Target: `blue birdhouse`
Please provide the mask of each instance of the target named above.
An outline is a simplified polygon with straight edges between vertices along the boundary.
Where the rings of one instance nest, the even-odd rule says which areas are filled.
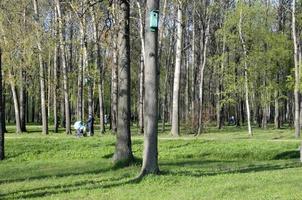
[[[159,11],[157,10],[152,10],[150,13],[150,29],[153,33],[154,32],[158,29],[159,23]]]

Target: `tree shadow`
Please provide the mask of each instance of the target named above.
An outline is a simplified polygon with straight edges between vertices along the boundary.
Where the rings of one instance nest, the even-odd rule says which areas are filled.
[[[90,170],[82,172],[73,172],[63,173],[47,175],[34,176],[30,177],[14,179],[4,179],[0,180],[0,184],[9,183],[17,182],[28,181],[37,180],[46,179],[51,177],[55,177],[60,178],[70,176],[91,175],[107,172],[113,169],[113,168],[111,165],[110,167],[101,169],[94,170]]]
[[[165,170],[161,171],[161,175],[168,175],[185,176],[196,177],[209,176],[213,176],[227,174],[246,173],[257,172],[270,171],[286,169],[293,168],[302,167],[301,163],[297,161],[298,162],[292,162],[284,165],[278,164],[251,164],[247,166],[244,166],[237,168],[223,170],[213,171],[205,171],[197,169],[191,170]],[[190,165],[194,164],[198,165],[221,162],[221,163],[226,162],[236,162],[234,161],[184,161],[182,162],[172,163],[168,163],[165,165],[175,166],[180,167],[178,166]]]
[[[47,196],[59,194],[64,193],[69,193],[74,191],[83,190],[104,189],[121,186],[129,184],[135,184],[139,183],[142,179],[143,178],[130,178],[130,180],[128,175],[124,175],[124,176],[117,178],[106,179],[102,179],[97,181],[89,180],[80,181],[72,184],[60,185],[43,187],[33,188],[35,189],[21,190],[4,194],[0,194],[0,198],[2,199],[7,198],[11,198],[13,197],[18,199],[37,198],[41,198]]]
[[[294,151],[289,151],[283,152],[279,154],[278,154],[272,159],[277,160],[292,159],[296,159],[300,158],[300,151],[298,150]]]

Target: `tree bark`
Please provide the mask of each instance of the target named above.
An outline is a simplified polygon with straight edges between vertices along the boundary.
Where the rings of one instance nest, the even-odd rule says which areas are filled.
[[[37,29],[36,33],[37,37],[38,59],[39,61],[39,67],[40,85],[41,103],[42,124],[42,133],[44,134],[48,134],[48,117],[47,113],[46,94],[46,88],[44,70],[42,54],[42,49],[40,41],[40,37]],[[39,25],[39,14],[37,0],[33,0],[34,8],[35,15],[36,25]]]
[[[116,43],[117,38],[116,34],[114,34],[113,39],[113,60],[111,81],[111,121],[112,133],[116,133],[117,131],[117,115],[118,109],[117,105],[118,101],[118,62],[119,62],[117,42]]]
[[[143,134],[144,132],[144,90],[144,76],[145,58],[145,46],[144,31],[144,27],[142,11],[141,6],[139,1],[137,1],[137,5],[139,14],[140,34],[141,46],[141,57],[140,62],[139,81],[139,113],[138,117],[139,121],[139,134]]]
[[[133,160],[133,156],[131,146],[130,120],[131,113],[130,102],[131,104],[130,97],[130,41],[130,3],[126,0],[119,0],[119,13],[120,21],[119,25],[120,29],[118,35],[119,58],[118,65],[118,113],[117,135],[116,133],[117,138],[115,152],[113,158],[114,163],[121,162],[130,162]]]
[[[11,87],[13,98],[15,114],[16,128],[16,133],[22,133],[20,117],[19,103],[18,98],[17,91],[15,83],[15,81],[12,74],[12,70],[10,70],[9,75],[10,75],[10,79]]]
[[[20,115],[21,131],[23,132],[27,132],[26,127],[26,92],[25,85],[24,85],[26,81],[25,78],[25,72],[24,70],[20,70],[20,93],[19,97],[20,101]]]
[[[66,62],[65,51],[65,45],[63,39],[63,29],[62,18],[61,14],[60,1],[58,0],[56,0],[56,5],[58,17],[59,38],[60,48],[60,52],[62,65],[63,71],[63,84],[64,96],[65,118],[66,132],[67,134],[71,134],[71,124],[70,119],[71,121],[70,112],[69,94],[68,79],[68,75]]]
[[[0,47],[0,160],[4,160],[5,156],[5,132],[4,127],[5,127],[3,123],[5,123],[4,118],[4,106],[2,106],[6,103],[3,100],[3,89],[2,72],[2,50]]]
[[[206,63],[208,39],[209,39],[210,29],[210,18],[208,15],[207,18],[206,30],[203,31],[203,38],[200,39],[201,43],[202,41],[201,47],[202,45],[202,50],[200,68],[200,74],[199,93],[199,99],[198,112],[199,110],[198,117],[198,130],[197,135],[201,134],[202,130],[202,126],[203,108],[203,87],[204,75],[204,71]],[[208,7],[206,13],[208,14]]]
[[[173,105],[172,112],[172,125],[171,134],[176,137],[180,136],[179,135],[179,106],[180,86],[181,67],[182,59],[182,40],[183,34],[182,19],[183,17],[182,4],[180,1],[178,4],[177,26],[177,36],[176,53],[175,70],[174,74],[173,95],[173,102],[172,107]]]
[[[248,78],[248,68],[246,59],[247,55],[247,51],[245,42],[243,37],[242,28],[242,8],[240,11],[240,16],[238,29],[239,29],[240,40],[242,45],[244,56],[244,84],[245,94],[246,112],[247,116],[248,130],[249,135],[251,136],[253,135],[251,126],[250,113],[249,96]]]
[[[292,34],[294,46],[294,57],[295,73],[295,77],[294,94],[295,104],[294,102],[295,116],[295,136],[296,138],[300,137],[300,110],[299,112],[300,104],[299,96],[300,94],[299,90],[300,84],[300,69],[298,61],[298,45],[297,41],[296,22],[296,0],[293,0],[292,5]]]
[[[146,14],[145,40],[146,41],[145,48],[146,55],[145,64],[145,104],[144,106],[145,110],[145,114],[144,121],[145,127],[144,146],[143,163],[141,173],[141,175],[152,174],[159,174],[158,159],[158,137],[157,133],[158,127],[158,87],[159,89],[158,76],[159,72],[158,65],[158,29],[153,32],[149,29],[150,20],[150,16]],[[147,0],[147,10],[148,14],[151,10],[159,10],[159,0]]]
[[[95,18],[95,14],[93,10],[92,11],[92,16],[94,41],[94,45],[95,55],[94,59],[95,63],[96,66],[99,71],[98,89],[99,101],[99,107],[100,111],[99,115],[100,119],[100,132],[102,135],[105,131],[104,116],[104,112],[103,93],[103,77],[104,79],[103,72],[103,65],[101,51],[100,41],[98,41],[99,39],[99,31],[97,22]]]

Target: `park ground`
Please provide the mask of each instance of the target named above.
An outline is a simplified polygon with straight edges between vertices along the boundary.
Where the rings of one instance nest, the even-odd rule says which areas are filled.
[[[198,137],[190,135],[183,135],[177,139],[171,137],[167,132],[159,135],[159,163],[161,172],[159,176],[148,176],[140,180],[133,179],[139,174],[143,145],[143,137],[136,134],[137,130],[133,129],[132,146],[136,161],[133,165],[126,167],[114,166],[110,159],[113,155],[115,144],[115,137],[109,133],[101,136],[97,134],[93,137],[77,139],[73,136],[66,136],[63,132],[58,134],[43,135],[39,132],[40,127],[32,125],[28,127],[29,132],[25,134],[15,134],[12,126],[8,126],[9,132],[6,136],[6,160],[0,163],[0,199],[97,199],[116,200],[123,199],[127,200],[134,199],[167,200],[228,199],[233,200],[240,199],[302,199],[302,165],[299,161],[299,152],[300,140],[295,139],[293,130],[287,129],[276,130],[272,129],[265,130],[255,129],[253,139],[247,135],[245,128],[228,127],[220,131],[214,128],[209,128],[207,132]]]

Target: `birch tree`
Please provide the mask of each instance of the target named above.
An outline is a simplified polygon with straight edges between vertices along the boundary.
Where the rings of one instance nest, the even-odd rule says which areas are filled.
[[[179,125],[180,127],[179,120],[179,101],[180,85],[180,81],[182,57],[182,46],[183,40],[182,42],[183,32],[183,14],[182,1],[178,1],[177,10],[177,34],[176,55],[175,68],[174,75],[173,94],[172,115],[172,125],[171,134],[176,137],[180,136],[179,135]]]

